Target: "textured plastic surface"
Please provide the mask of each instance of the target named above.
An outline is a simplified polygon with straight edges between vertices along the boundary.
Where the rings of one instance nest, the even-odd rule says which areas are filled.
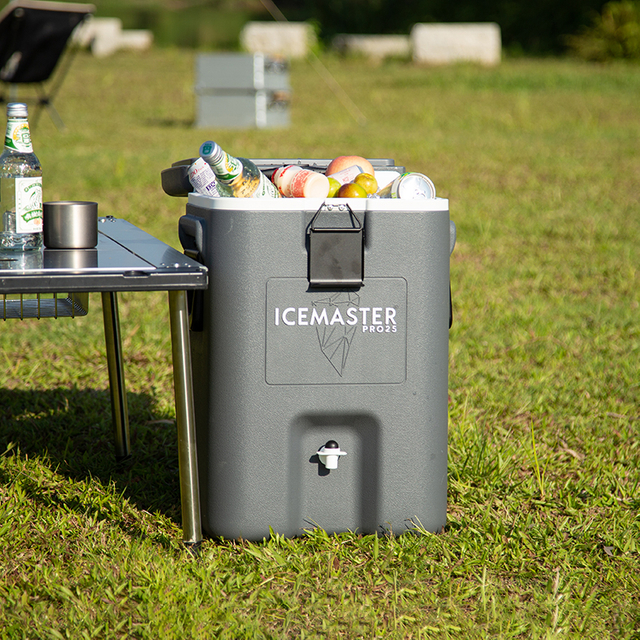
[[[364,224],[364,285],[358,288],[313,289],[308,281],[308,231],[311,220],[323,202],[312,200],[270,200],[213,199],[190,193],[185,216],[180,220],[180,237],[185,249],[199,254],[209,270],[209,288],[204,294],[202,330],[191,332],[203,526],[208,535],[255,540],[269,536],[269,528],[285,536],[301,535],[303,530],[319,526],[330,532],[352,531],[399,534],[418,525],[438,532],[446,522],[447,464],[447,422],[450,221],[447,200],[402,201],[378,200],[348,201]],[[332,440],[346,453],[335,470],[320,463],[318,450]]]

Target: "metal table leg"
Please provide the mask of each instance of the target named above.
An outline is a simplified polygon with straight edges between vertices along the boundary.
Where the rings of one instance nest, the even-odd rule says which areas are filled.
[[[195,420],[187,300],[185,291],[169,291],[169,300],[176,411],[178,443],[180,485],[182,512],[183,540],[185,545],[197,551],[202,539],[199,485],[196,451]]]
[[[130,456],[130,443],[128,409],[125,382],[117,296],[117,292],[102,292],[103,315],[107,358],[109,376],[116,455],[117,460],[122,460]]]

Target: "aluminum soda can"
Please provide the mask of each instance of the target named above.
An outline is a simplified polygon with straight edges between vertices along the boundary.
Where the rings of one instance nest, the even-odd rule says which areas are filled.
[[[415,172],[409,172],[399,176],[388,185],[379,191],[376,195],[380,198],[407,199],[432,199],[436,197],[435,187],[432,181],[424,174]]]
[[[213,197],[219,197],[219,193],[216,184],[216,177],[210,165],[200,156],[195,162],[191,164],[188,170],[189,180],[197,193]]]

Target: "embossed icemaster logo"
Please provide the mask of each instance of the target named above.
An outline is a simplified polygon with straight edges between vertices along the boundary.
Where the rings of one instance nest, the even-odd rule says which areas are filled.
[[[312,300],[309,307],[287,307],[282,310],[276,306],[274,322],[275,326],[285,325],[290,327],[301,326],[310,326],[315,328],[321,351],[338,374],[342,377],[354,338],[357,333],[397,333],[396,307],[362,307],[359,293],[353,292],[339,292],[329,296]]]
[[[342,376],[352,342],[356,334],[356,325],[351,326],[339,323],[335,325],[317,325],[316,331],[321,351],[341,377]],[[312,302],[313,308],[323,306],[327,308],[335,307],[338,311],[342,311],[341,316],[346,318],[349,308],[356,309],[360,307],[360,296],[355,293],[347,292],[338,294]]]
[[[396,384],[405,382],[407,374],[407,281],[397,277],[380,278],[370,277],[365,287],[358,289],[324,290],[309,288],[307,278],[272,278],[267,281],[265,307],[265,382],[275,385],[358,384]]]

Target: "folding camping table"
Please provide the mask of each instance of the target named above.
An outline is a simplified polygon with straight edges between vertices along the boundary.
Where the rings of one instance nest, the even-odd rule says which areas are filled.
[[[124,220],[111,217],[99,218],[99,240],[96,249],[72,250],[52,250],[0,253],[0,318],[61,317],[86,314],[88,293],[97,291],[102,294],[105,337],[114,425],[116,456],[121,459],[130,456],[128,416],[117,299],[119,291],[168,291],[174,376],[180,483],[184,542],[188,546],[198,545],[202,538],[195,436],[195,427],[187,291],[206,289],[208,282],[207,268]]]

